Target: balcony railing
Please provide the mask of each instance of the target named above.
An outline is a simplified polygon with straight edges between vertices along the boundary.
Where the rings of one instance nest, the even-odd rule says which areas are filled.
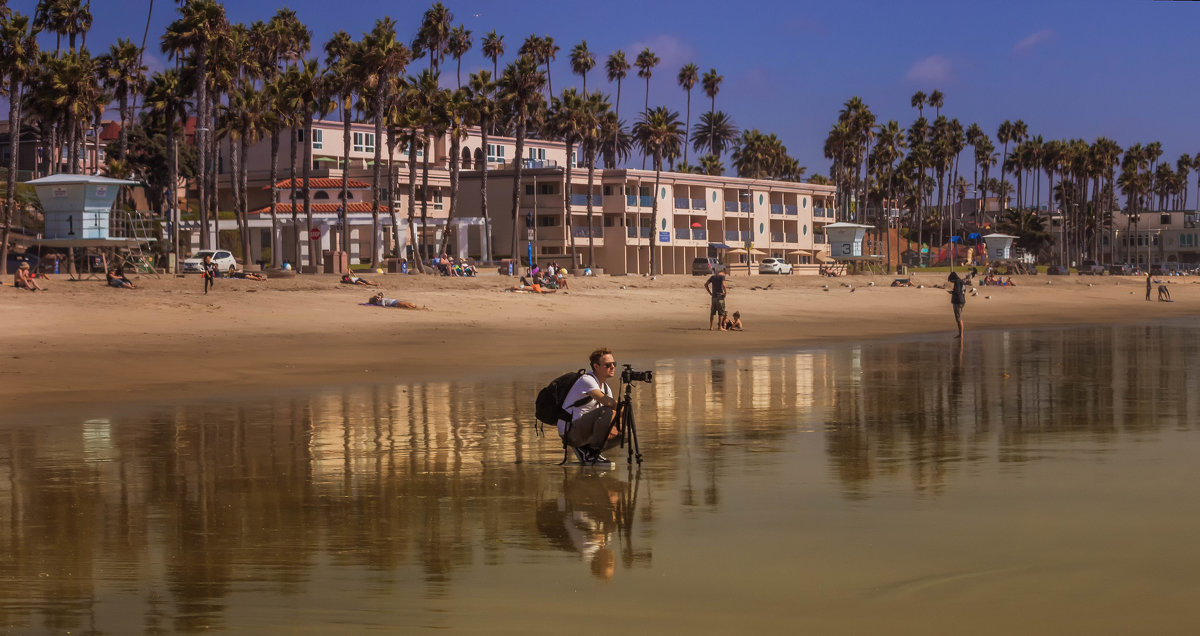
[[[675,197],[674,200],[674,207],[677,209],[690,209],[691,200],[689,198],[685,198]]]
[[[641,228],[627,227],[627,236],[630,238],[640,237],[641,238],[649,238],[651,233],[651,228],[645,227]]]
[[[695,240],[707,240],[707,231],[704,229],[692,229],[692,238]]]
[[[771,241],[778,243],[784,241],[784,234],[781,232],[771,232],[770,237]]]
[[[784,241],[787,243],[798,243],[798,239],[799,235],[796,233],[784,233]]]
[[[588,194],[579,194],[573,193],[570,197],[571,205],[576,206],[586,206],[588,202]],[[602,205],[602,195],[593,195],[591,197],[593,206],[598,206]]]
[[[652,207],[653,203],[653,200],[651,196],[626,195],[626,205],[629,207]]]
[[[746,232],[740,232],[739,240],[746,241],[752,241],[752,233],[748,231]]]
[[[753,212],[753,204],[750,202],[741,202],[739,207],[741,212],[750,213],[748,212]]]
[[[691,231],[686,228],[679,228],[675,230],[675,238],[689,240],[691,237]]]
[[[724,204],[724,211],[729,212],[734,212],[738,211],[738,206],[737,202],[727,201]]]
[[[572,235],[577,238],[589,238],[587,237],[603,238],[603,227],[598,226],[590,228],[584,227],[572,227]]]
[[[735,241],[739,240],[740,234],[738,231],[728,231],[728,229],[725,233],[725,239],[728,240]]]
[[[814,218],[821,218],[825,217],[829,218],[833,218],[833,210],[828,208],[814,207]]]
[[[691,199],[691,210],[706,210],[706,200],[702,198],[700,199]]]
[[[556,160],[546,160],[525,158],[522,162],[523,168],[554,168],[559,166]]]
[[[798,207],[794,205],[784,205],[784,211],[786,215],[798,215]]]
[[[776,204],[772,203],[770,206],[770,214],[784,214],[784,206],[781,204]]]

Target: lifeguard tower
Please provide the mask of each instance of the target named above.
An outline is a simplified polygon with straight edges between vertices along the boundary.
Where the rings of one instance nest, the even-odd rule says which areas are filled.
[[[982,236],[985,242],[987,257],[989,261],[994,260],[1012,260],[1012,248],[1013,242],[1017,237],[1015,236],[997,233]]]
[[[88,274],[94,274],[96,269],[106,269],[108,254],[116,255],[123,247],[124,263],[137,269],[145,267],[141,251],[141,243],[152,239],[140,236],[134,227],[124,228],[124,232],[133,236],[113,236],[111,219],[113,204],[122,185],[136,185],[137,182],[98,176],[67,174],[56,174],[26,182],[34,187],[45,216],[45,231],[42,238],[33,242],[38,246],[66,248],[71,256],[68,260],[68,273],[73,280],[80,278],[74,267],[74,249],[99,250],[99,263],[94,263],[92,258],[86,259]]]
[[[882,257],[864,253],[864,239],[867,230],[874,226],[844,222],[836,222],[825,226],[825,233],[828,240],[830,257],[839,265],[844,268],[847,264],[864,264],[869,268],[874,262],[879,261]]]

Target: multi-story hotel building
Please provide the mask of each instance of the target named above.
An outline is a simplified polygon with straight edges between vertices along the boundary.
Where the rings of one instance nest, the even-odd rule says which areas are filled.
[[[449,218],[451,193],[449,136],[434,140],[429,149],[428,193],[421,188],[424,153],[411,159],[407,148],[398,146],[389,158],[387,139],[376,139],[372,125],[352,123],[349,165],[342,166],[343,128],[341,121],[317,121],[308,141],[295,131],[280,141],[278,180],[283,182],[277,212],[282,233],[273,244],[270,235],[270,140],[262,140],[248,149],[250,230],[254,234],[249,262],[260,260],[264,248],[274,246],[288,262],[308,263],[308,249],[327,251],[342,230],[338,221],[342,178],[349,178],[349,262],[370,262],[374,244],[381,258],[392,253],[393,236],[398,236],[409,259],[418,244],[427,258],[449,223],[457,227],[454,244],[446,249],[453,255],[481,259],[490,249],[495,259],[533,256],[536,261],[592,266],[609,273],[643,273],[649,271],[649,251],[654,242],[661,273],[688,273],[692,258],[713,255],[725,257],[728,250],[749,250],[752,255],[773,255],[797,264],[808,264],[825,244],[823,227],[834,220],[835,189],[831,186],[662,171],[656,192],[654,170],[595,169],[591,193],[592,217],[588,216],[588,170],[574,164],[567,182],[568,150],[562,142],[526,139],[519,209],[514,216],[512,202],[516,145],[514,138],[489,136],[486,148],[478,129],[470,129],[458,152],[462,170],[453,219]],[[292,143],[297,143],[297,162],[304,162],[304,144],[310,144],[313,227],[321,236],[309,246],[309,226],[297,191],[295,201],[288,177]],[[372,242],[371,175],[376,144],[382,144],[380,231],[383,240]],[[218,164],[221,209],[232,209],[228,142],[224,142]],[[416,241],[408,236],[409,160],[416,160]],[[487,222],[484,218],[481,167],[487,165]],[[387,203],[394,205],[400,226],[393,234]],[[232,220],[219,221],[221,230],[236,228]],[[736,251],[728,260],[743,263],[746,256]],[[297,228],[292,223],[292,202],[297,207]],[[419,221],[424,203],[427,223]],[[517,239],[517,255],[513,255],[513,234]],[[297,179],[302,178],[302,166],[296,166]],[[294,249],[300,231],[300,254]],[[657,197],[657,219],[651,215]]]

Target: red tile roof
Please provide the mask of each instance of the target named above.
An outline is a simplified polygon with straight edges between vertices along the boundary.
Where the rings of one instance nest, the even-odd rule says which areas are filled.
[[[321,189],[335,189],[340,190],[342,187],[342,178],[310,178],[309,181],[312,188]],[[355,190],[365,190],[371,188],[371,184],[366,182],[354,179],[348,179],[348,189]],[[275,187],[286,190],[292,188],[292,179],[286,179],[277,183]],[[300,189],[303,185],[303,178],[296,178],[296,187]],[[263,186],[264,190],[270,189],[270,186]]]
[[[313,202],[311,206],[313,213],[327,214],[338,213],[340,209],[340,202],[318,203]],[[369,213],[371,209],[371,202],[351,202],[348,206],[348,212],[355,213]],[[292,215],[292,203],[280,203],[276,205],[277,214]],[[270,213],[270,206],[254,210],[248,213],[254,215]],[[296,203],[296,213],[303,213],[303,203]],[[386,205],[379,205],[378,210],[382,213],[387,213],[388,209]]]

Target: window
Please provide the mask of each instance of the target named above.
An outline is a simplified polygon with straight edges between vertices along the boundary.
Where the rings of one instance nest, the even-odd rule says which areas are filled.
[[[411,143],[406,146],[403,152],[403,154],[407,156],[411,156],[412,152],[413,144]],[[423,158],[423,146],[419,146],[416,153],[416,158]]]
[[[487,159],[489,163],[502,163],[505,161],[506,151],[506,147],[498,144],[488,144],[487,149]]]
[[[533,148],[529,148],[527,153],[529,159],[538,160],[544,161],[546,157],[546,153],[545,149]]]
[[[353,137],[352,150],[356,152],[375,152],[375,133],[354,132]]]
[[[532,196],[534,193],[534,186],[531,184],[527,184],[525,187],[525,194],[528,195]]]
[[[312,133],[312,149],[323,149],[323,130],[319,129],[314,129]]]
[[[612,190],[611,186],[607,185],[603,187],[603,193],[605,196],[609,196],[612,194],[611,190]]]
[[[555,194],[556,189],[554,184],[539,184],[539,194],[544,195],[550,195]]]
[[[300,129],[296,129],[296,141],[301,144],[304,140],[304,131],[301,127]]]
[[[1161,213],[1160,216],[1160,225],[1170,225],[1171,221],[1171,215],[1168,213]]]

